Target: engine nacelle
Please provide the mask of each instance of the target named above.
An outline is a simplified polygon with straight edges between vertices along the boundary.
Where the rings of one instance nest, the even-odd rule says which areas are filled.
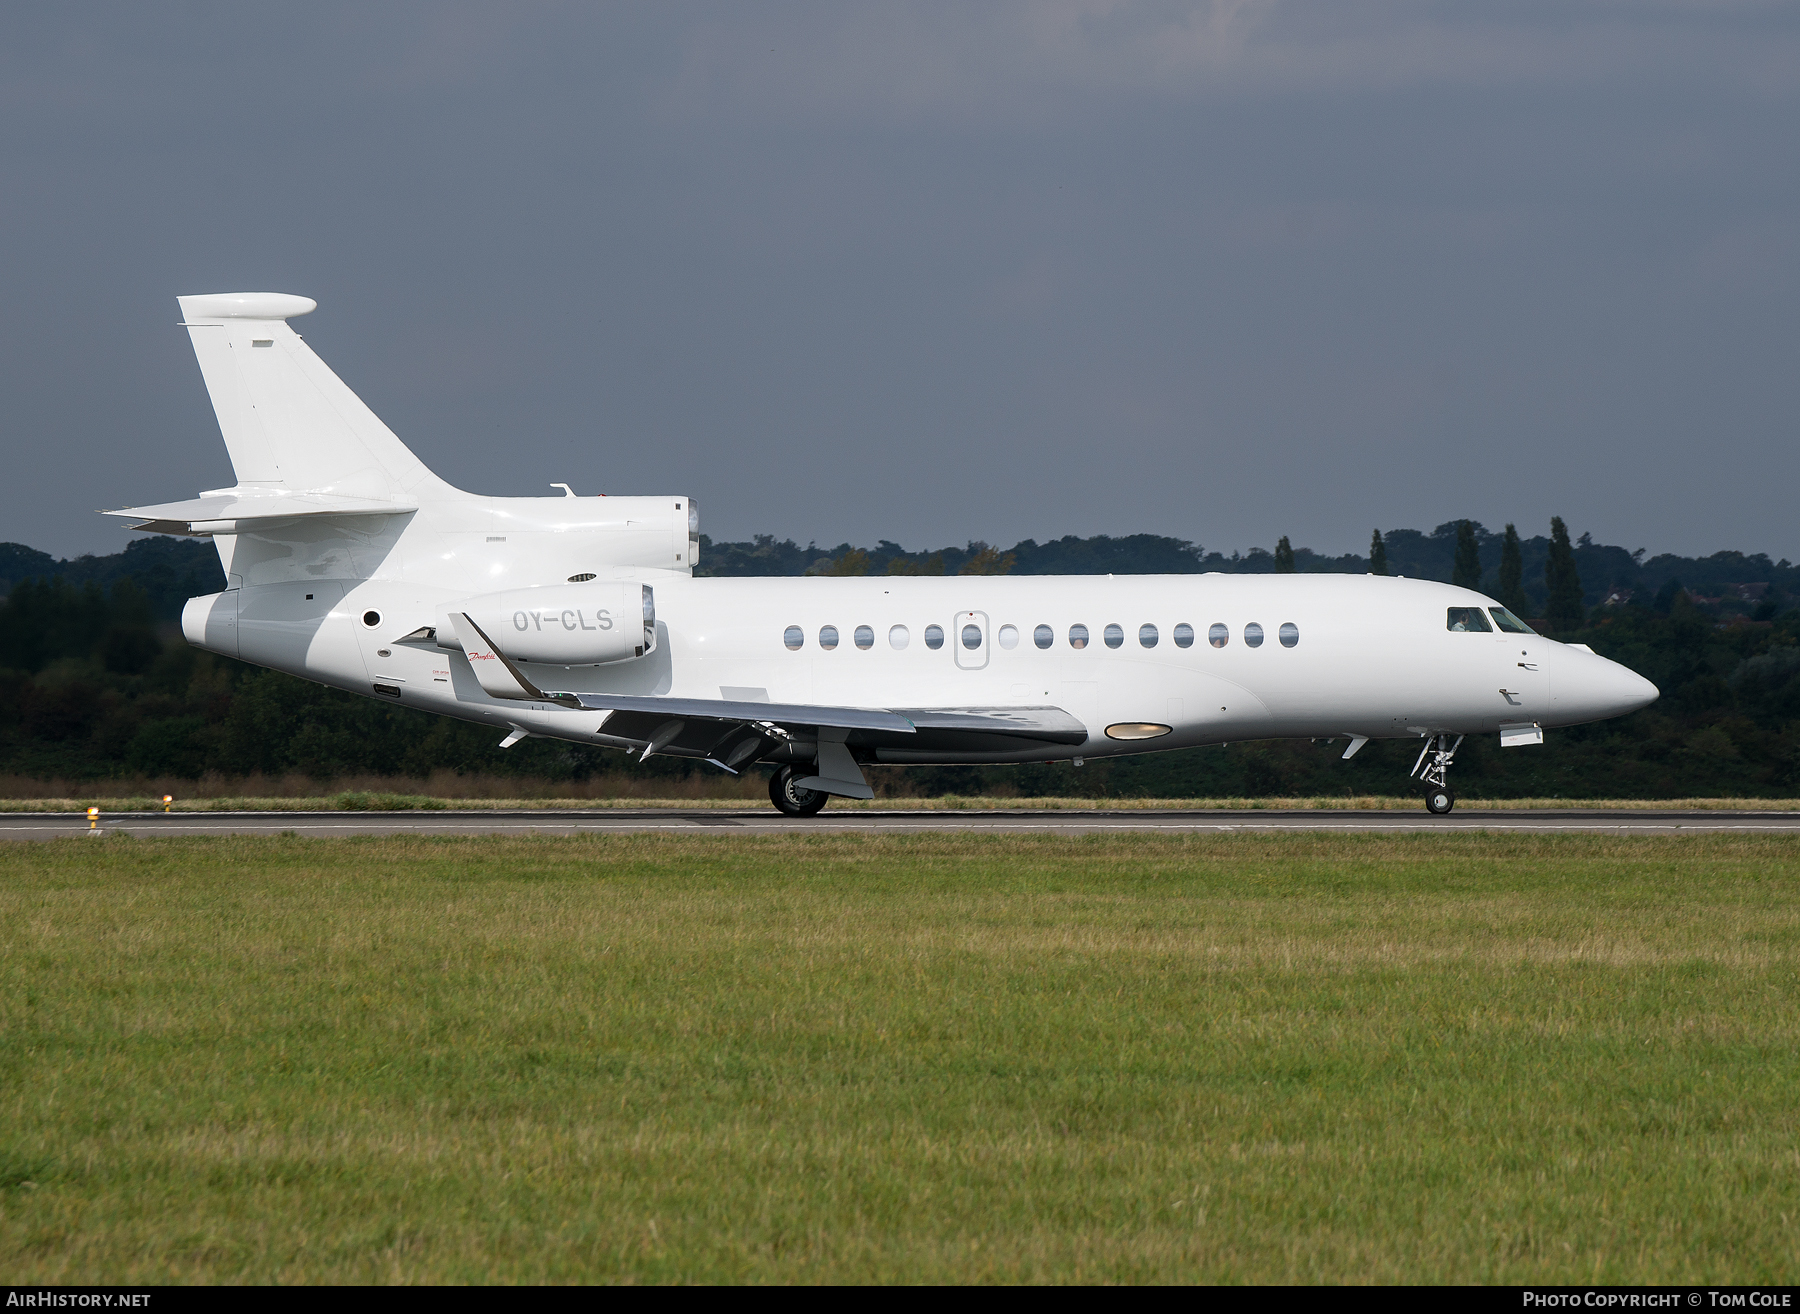
[[[653,588],[638,583],[598,582],[512,590],[480,596],[444,606],[438,613],[437,645],[454,649],[466,646],[457,630],[458,615],[467,614],[492,644],[510,660],[570,667],[598,665],[641,658],[655,648],[655,616]]]

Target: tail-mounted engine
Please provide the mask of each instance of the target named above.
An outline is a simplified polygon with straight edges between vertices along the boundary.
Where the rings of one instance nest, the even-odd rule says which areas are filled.
[[[483,689],[495,697],[535,700],[545,697],[517,668],[518,662],[567,667],[603,665],[642,658],[656,649],[654,589],[638,583],[593,582],[575,585],[513,590],[480,596],[443,608],[437,619],[437,646],[465,652]]]

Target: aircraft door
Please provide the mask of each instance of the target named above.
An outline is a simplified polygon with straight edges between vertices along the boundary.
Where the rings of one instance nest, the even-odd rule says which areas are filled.
[[[967,670],[980,670],[988,666],[990,641],[988,615],[983,611],[961,611],[955,615],[951,635],[957,667]]]

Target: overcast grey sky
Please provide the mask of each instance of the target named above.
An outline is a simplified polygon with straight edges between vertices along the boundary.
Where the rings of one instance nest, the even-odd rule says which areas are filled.
[[[1541,533],[1552,513],[1608,542],[1689,553],[1734,547],[1800,559],[1800,7],[1788,2],[1409,3],[1395,0],[878,4],[278,5],[8,5],[0,15],[1,537],[57,552],[114,551],[128,539],[92,509],[180,498],[232,478],[173,298],[207,290],[291,290],[321,303],[297,329],[426,461],[458,486],[486,492],[681,493],[697,497],[707,533],[927,544],[1149,530],[1228,549],[1292,538],[1323,550],[1363,549],[1371,526],[1429,526],[1460,515]]]

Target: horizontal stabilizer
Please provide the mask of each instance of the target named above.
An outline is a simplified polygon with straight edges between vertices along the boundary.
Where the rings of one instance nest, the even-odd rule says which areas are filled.
[[[266,525],[299,517],[390,515],[417,511],[416,501],[376,499],[321,492],[291,492],[273,489],[231,489],[216,491],[191,500],[109,511],[103,514],[139,521],[131,527],[141,532],[204,537],[219,534],[253,533],[258,523]]]

